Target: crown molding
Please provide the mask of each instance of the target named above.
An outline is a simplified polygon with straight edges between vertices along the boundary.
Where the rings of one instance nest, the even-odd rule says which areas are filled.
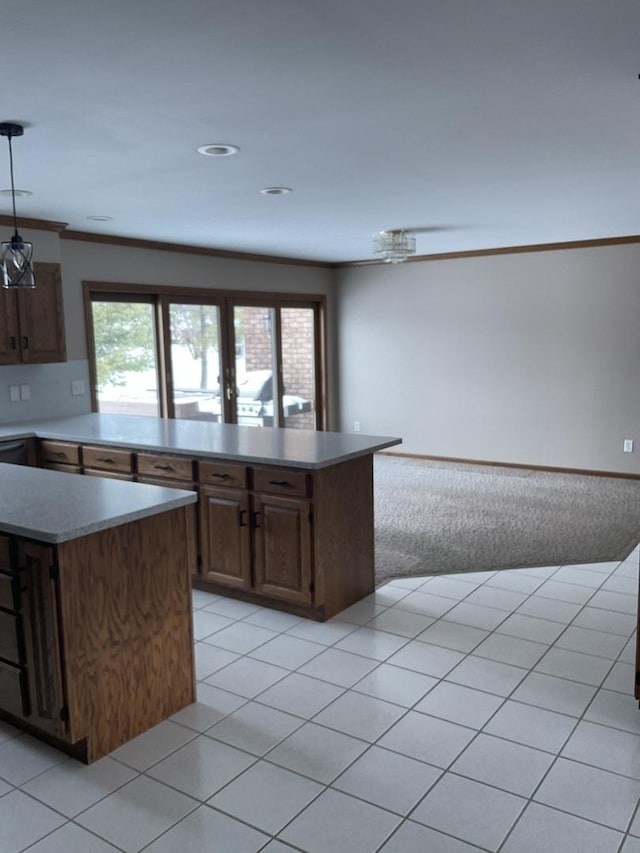
[[[409,263],[502,255],[588,248],[640,243],[640,235],[629,235],[627,236],[538,244],[533,244],[494,248],[430,254],[413,256],[406,259],[405,263]],[[360,261],[348,261],[331,265],[338,268],[377,265],[383,265],[387,262],[380,260],[364,260]]]
[[[67,228],[68,223],[32,218],[17,217],[17,223],[19,227],[23,228],[56,232],[61,233]],[[14,221],[12,216],[11,215],[0,215],[0,226],[6,226],[13,227]]]
[[[116,245],[128,247],[166,251],[229,259],[310,267],[331,268],[331,264],[327,262],[255,253],[249,253],[195,246],[186,244],[123,237],[114,235],[105,235],[82,231],[64,230],[60,235],[61,239],[109,245]]]
[[[68,229],[68,223],[45,219],[18,217],[17,224],[21,228],[55,232],[60,235],[60,239],[155,250],[229,259],[330,269],[339,269],[362,266],[384,265],[385,261],[368,259],[338,262],[322,261],[256,253],[250,253],[196,246],[192,245],[93,233]],[[600,238],[584,240],[531,244],[483,249],[416,255],[407,259],[404,263],[417,263],[433,261],[564,250],[624,245],[640,243],[640,234],[627,236]],[[13,227],[13,219],[10,215],[0,214],[0,226]]]

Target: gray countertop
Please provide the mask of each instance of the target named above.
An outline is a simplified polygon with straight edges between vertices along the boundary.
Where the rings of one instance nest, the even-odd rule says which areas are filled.
[[[316,469],[372,453],[378,450],[400,444],[401,438],[370,435],[246,426],[141,416],[93,413],[69,418],[35,421],[27,423],[0,425],[0,440],[34,436],[45,438],[193,455],[237,461]]]
[[[9,464],[0,464],[0,532],[17,535],[49,543],[60,543],[99,531],[194,503],[197,499],[196,492],[95,477],[85,477],[48,470]]]

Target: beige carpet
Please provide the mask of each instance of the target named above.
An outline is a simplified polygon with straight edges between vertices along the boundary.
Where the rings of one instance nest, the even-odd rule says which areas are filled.
[[[374,463],[376,550],[376,584],[398,577],[525,567],[623,560],[640,540],[640,481],[626,479],[431,461],[376,455]]]

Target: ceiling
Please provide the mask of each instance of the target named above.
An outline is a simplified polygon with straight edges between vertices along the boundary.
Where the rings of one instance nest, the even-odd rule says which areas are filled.
[[[2,17],[0,120],[28,124],[24,137],[13,142],[16,186],[34,193],[18,200],[19,215],[68,222],[71,229],[229,250],[335,262],[371,258],[373,236],[382,229],[418,228],[417,253],[425,254],[640,234],[640,3],[636,0],[239,0],[55,0],[22,0]],[[223,158],[202,157],[195,149],[210,142],[239,145],[239,155]],[[0,139],[0,189],[9,186],[7,145]],[[288,196],[264,196],[259,190],[276,184],[293,188]],[[10,199],[0,195],[0,213],[10,212]],[[97,214],[113,218],[104,224],[86,218]]]

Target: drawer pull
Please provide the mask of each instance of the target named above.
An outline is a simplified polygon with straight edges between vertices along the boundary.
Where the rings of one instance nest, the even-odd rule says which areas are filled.
[[[66,459],[68,454],[64,451],[58,451],[53,454],[53,455],[58,458],[62,459]]]
[[[252,527],[256,529],[261,527],[260,526],[259,521],[260,516],[260,512],[252,512],[251,517]]]
[[[217,478],[219,479],[226,480],[231,479],[229,474],[223,473],[213,472],[209,475],[213,478]]]
[[[152,466],[154,469],[170,471],[173,470],[173,466],[166,464],[155,464]]]
[[[108,457],[96,457],[97,461],[100,462],[108,464],[115,464],[113,459]]]
[[[240,510],[239,513],[239,526],[241,527],[245,527],[247,526],[245,518],[247,513],[247,510]]]
[[[269,483],[270,485],[279,486],[281,487],[290,485],[288,481],[284,480],[270,480]]]
[[[23,348],[25,349],[29,349],[29,340],[28,336],[23,336]]]
[[[16,350],[17,346],[16,341],[16,337],[11,335],[10,340],[10,349],[12,350]]]

